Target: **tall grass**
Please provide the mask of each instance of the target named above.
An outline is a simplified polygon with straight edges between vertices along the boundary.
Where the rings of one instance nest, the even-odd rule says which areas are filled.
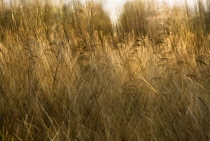
[[[210,57],[208,27],[208,11],[204,11],[197,14],[187,9],[187,6],[170,8],[166,5],[158,6],[153,6],[151,1],[135,1],[127,3],[116,27],[113,26],[108,15],[103,9],[101,3],[90,1],[84,5],[77,1],[72,1],[68,4],[56,6],[36,0],[21,3],[7,7],[1,0],[0,19],[0,119],[0,140],[76,140],[86,141],[91,140],[125,140],[210,140],[210,88],[210,69],[209,65]]]

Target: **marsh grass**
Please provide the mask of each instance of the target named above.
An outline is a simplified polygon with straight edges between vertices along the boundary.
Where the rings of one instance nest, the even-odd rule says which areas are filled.
[[[53,6],[49,3],[43,4],[38,1],[33,1],[6,8],[2,3],[0,11],[0,110],[0,140],[79,140],[83,141],[94,140],[171,140],[210,140],[210,95],[209,40],[208,30],[204,30],[202,25],[208,19],[199,21],[198,15],[191,14],[188,18],[182,16],[183,9],[175,7],[168,17],[164,17],[164,23],[157,23],[161,19],[156,19],[147,14],[147,8],[141,7],[145,5],[149,6],[153,15],[162,14],[152,9],[152,5],[145,4],[141,1],[140,11],[138,6],[135,2],[127,4],[117,27],[113,27],[108,16],[104,11],[100,3],[90,2],[83,5],[77,1],[73,1],[67,5]],[[197,30],[189,20],[200,23]],[[144,15],[138,15],[141,11],[143,10]],[[133,3],[137,8],[132,8]],[[134,23],[129,25],[128,21]]]

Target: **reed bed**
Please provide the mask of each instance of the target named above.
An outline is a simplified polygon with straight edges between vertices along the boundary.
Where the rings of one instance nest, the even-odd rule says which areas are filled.
[[[0,19],[0,119],[0,140],[28,140],[32,141],[45,140],[60,141],[64,140],[75,141],[112,141],[119,140],[124,141],[161,140],[210,140],[210,51],[209,47],[210,43],[208,11],[202,8],[202,2],[198,3],[199,8],[194,11],[189,10],[187,6],[168,7],[167,5],[153,6],[151,1],[133,1],[127,3],[117,23],[113,25],[108,15],[103,9],[102,3],[90,1],[83,5],[78,1],[72,1],[67,4],[53,5],[49,2],[43,3],[37,0],[32,0],[7,6],[1,0]]]

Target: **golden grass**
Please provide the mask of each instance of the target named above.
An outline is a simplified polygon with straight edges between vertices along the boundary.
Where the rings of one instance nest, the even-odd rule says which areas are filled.
[[[112,29],[111,21],[103,10],[100,4],[89,3],[85,6],[81,5],[75,0],[72,9],[67,6],[57,7],[35,3],[22,5],[22,7],[4,8],[0,11],[0,42],[0,136],[0,140],[68,140],[73,141],[78,140],[82,141],[95,140],[122,140],[126,141],[135,140],[210,140],[210,91],[209,87],[210,81],[210,71],[209,64],[210,60],[209,41],[209,36],[196,32],[190,28],[179,29],[180,33],[175,31],[176,26],[182,27],[178,22],[180,17],[177,17],[177,23],[172,24],[170,33],[161,37],[161,42],[157,42],[150,29],[147,35],[141,36],[132,31],[126,31],[119,25],[119,29]]]

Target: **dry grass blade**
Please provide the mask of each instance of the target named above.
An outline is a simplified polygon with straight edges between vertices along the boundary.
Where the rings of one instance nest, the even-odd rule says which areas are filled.
[[[147,86],[157,94],[161,94],[151,85],[150,84],[140,73],[139,76],[144,82],[145,82]]]
[[[184,77],[194,83],[201,88],[207,92],[210,93],[210,91],[206,88],[197,82],[196,82],[187,76],[185,75]]]

